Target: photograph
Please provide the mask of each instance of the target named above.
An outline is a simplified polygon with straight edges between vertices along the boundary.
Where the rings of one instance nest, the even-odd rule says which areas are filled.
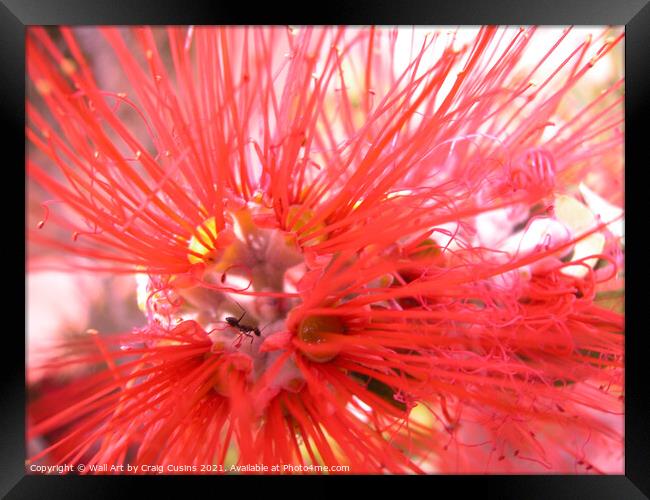
[[[625,475],[625,72],[626,29],[625,25],[558,25],[294,25],[30,25],[25,27],[25,475]]]

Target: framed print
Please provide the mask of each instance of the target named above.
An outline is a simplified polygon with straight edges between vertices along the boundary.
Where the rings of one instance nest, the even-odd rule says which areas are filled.
[[[5,267],[15,280],[7,294],[7,317],[24,302],[24,337],[9,328],[5,384],[3,492],[10,498],[57,495],[79,488],[91,495],[138,481],[156,486],[203,481],[323,484],[325,488],[355,479],[379,485],[423,480],[465,491],[498,492],[498,498],[642,498],[649,493],[648,398],[642,382],[644,348],[640,241],[625,229],[639,218],[643,144],[641,123],[648,110],[647,54],[650,8],[641,0],[615,6],[605,2],[446,5],[362,3],[338,17],[257,12],[255,18],[232,6],[218,14],[198,3],[181,10],[173,3],[128,5],[5,1],[2,8],[3,114],[9,127],[4,143],[8,168],[26,188],[8,190],[11,215],[22,200],[25,217],[5,217],[17,227],[6,249],[6,262],[24,259],[25,268]],[[15,244],[20,230],[26,247]]]

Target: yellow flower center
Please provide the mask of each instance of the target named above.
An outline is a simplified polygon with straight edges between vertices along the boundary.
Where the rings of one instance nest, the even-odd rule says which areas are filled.
[[[206,261],[210,262],[214,261],[214,254],[216,249],[214,243],[217,237],[216,221],[215,217],[210,217],[204,221],[201,225],[197,226],[195,233],[191,238],[188,247],[188,260],[191,264],[195,264]]]
[[[309,209],[305,209],[300,212],[302,208],[300,205],[292,205],[288,211],[287,224],[289,225],[288,230],[299,234],[301,229],[310,222],[314,215],[313,211]],[[307,231],[301,232],[300,237],[304,238],[326,227],[323,223],[319,223]],[[308,246],[320,243],[326,240],[326,234],[322,234],[310,239],[305,244]],[[288,241],[293,240],[289,236]]]

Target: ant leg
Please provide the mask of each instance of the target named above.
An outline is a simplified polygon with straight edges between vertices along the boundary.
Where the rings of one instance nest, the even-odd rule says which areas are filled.
[[[223,331],[230,327],[230,325],[226,324],[222,327],[215,327],[208,332],[209,335],[215,331]]]
[[[242,334],[239,334],[233,342],[234,347],[237,349],[239,349],[240,348],[243,341],[243,337]]]
[[[252,338],[251,339],[251,343],[252,345],[253,337],[250,333],[241,331],[233,343],[238,350],[241,346],[244,340],[244,336]]]
[[[265,328],[269,326],[274,320],[269,321],[263,328],[262,326],[262,328],[257,335],[260,336],[262,332],[263,332]]]

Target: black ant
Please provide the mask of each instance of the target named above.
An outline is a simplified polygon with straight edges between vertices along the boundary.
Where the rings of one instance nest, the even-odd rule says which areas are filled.
[[[244,316],[245,316],[246,312],[244,311],[241,317],[237,318],[232,316],[225,317],[225,321],[231,326],[238,329],[241,333],[249,337],[253,338],[250,332],[252,332],[259,337],[261,333],[258,327],[248,326],[250,325],[244,325],[240,323]]]
[[[235,301],[242,310],[243,311],[242,315],[238,318],[231,316],[226,317],[225,320],[228,324],[230,326],[237,329],[240,333],[240,335],[244,335],[250,338],[252,343],[254,339],[253,333],[256,337],[261,337],[261,332],[259,328],[255,326],[246,325],[241,323],[242,320],[247,313],[239,303]],[[243,338],[240,337],[237,347],[239,347]]]

